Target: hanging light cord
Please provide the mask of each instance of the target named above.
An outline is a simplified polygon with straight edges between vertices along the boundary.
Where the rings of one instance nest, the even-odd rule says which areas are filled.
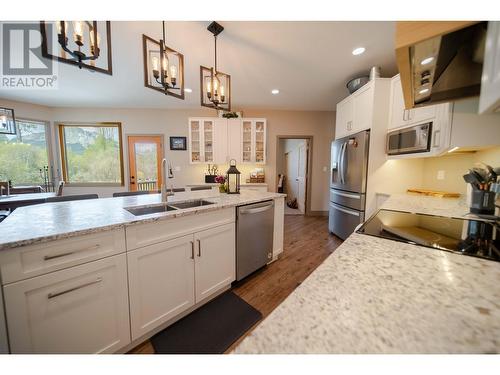
[[[217,73],[217,35],[214,35],[215,52],[215,73]]]

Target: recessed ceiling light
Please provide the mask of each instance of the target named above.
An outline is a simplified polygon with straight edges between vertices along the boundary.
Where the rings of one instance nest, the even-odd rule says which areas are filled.
[[[430,56],[432,57],[428,57],[424,59],[421,61],[421,65],[426,65],[430,63],[434,60],[434,57]]]
[[[355,48],[352,52],[353,55],[359,55],[365,52],[366,49],[363,47],[357,47],[359,48]]]
[[[423,88],[425,89],[421,89],[419,92],[419,94],[424,94],[428,92],[430,90],[428,88]]]
[[[185,88],[184,91],[188,93],[191,93],[192,91],[193,90],[189,88]]]
[[[279,92],[279,89],[272,89],[271,92],[274,96],[275,95],[279,94],[280,90]]]

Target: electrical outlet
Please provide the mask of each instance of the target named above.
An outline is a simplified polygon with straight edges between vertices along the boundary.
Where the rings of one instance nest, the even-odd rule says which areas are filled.
[[[443,170],[439,170],[437,173],[437,180],[444,180],[445,178],[445,171]]]

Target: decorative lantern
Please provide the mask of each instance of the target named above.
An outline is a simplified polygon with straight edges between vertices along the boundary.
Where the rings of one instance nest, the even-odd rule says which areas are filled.
[[[228,194],[239,194],[240,192],[240,176],[241,174],[236,167],[236,160],[232,159],[230,161],[230,167],[226,173],[227,189],[226,189]]]

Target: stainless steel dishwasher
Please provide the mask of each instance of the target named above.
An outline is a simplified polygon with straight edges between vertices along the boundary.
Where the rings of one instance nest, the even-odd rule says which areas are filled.
[[[236,255],[236,280],[241,280],[258,269],[264,266],[270,261],[272,257],[274,222],[274,201],[271,200],[237,207]]]

